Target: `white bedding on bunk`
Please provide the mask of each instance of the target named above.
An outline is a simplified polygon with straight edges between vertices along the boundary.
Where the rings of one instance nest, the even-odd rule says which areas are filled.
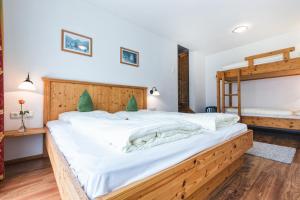
[[[280,118],[281,118],[300,119],[300,116],[298,115],[293,111],[286,109],[282,109],[264,108],[242,108],[241,111],[242,116],[254,116]],[[234,108],[227,108],[226,111],[226,113],[237,113],[238,111],[238,109]]]
[[[168,143],[143,150],[125,154],[114,150],[106,144],[95,143],[91,138],[84,135],[74,133],[71,124],[60,120],[47,122],[47,124],[55,142],[60,150],[66,158],[71,168],[89,197],[92,199],[110,192],[135,181],[140,180],[178,163],[195,154],[215,145],[223,142],[247,130],[247,125],[238,123],[227,127],[220,128],[216,131],[207,131],[189,138]]]

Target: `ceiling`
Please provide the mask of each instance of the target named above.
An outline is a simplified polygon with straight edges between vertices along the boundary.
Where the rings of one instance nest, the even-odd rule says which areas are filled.
[[[240,46],[253,42],[277,35],[296,30],[300,30],[300,0],[203,0],[109,0],[88,0],[88,1],[113,14],[123,18],[150,31],[175,41],[179,44],[192,50],[198,50],[205,54],[210,54]],[[241,24],[246,24],[251,27],[247,32],[240,34],[233,34],[232,29]]]

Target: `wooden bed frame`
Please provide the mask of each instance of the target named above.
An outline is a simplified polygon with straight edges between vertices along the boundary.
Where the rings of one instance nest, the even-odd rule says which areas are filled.
[[[253,140],[253,132],[249,130],[229,140],[199,153],[171,167],[151,176],[123,187],[106,195],[96,198],[102,200],[163,199],[206,199],[210,193],[235,172],[239,169],[243,162],[243,154],[252,146]],[[135,95],[140,108],[146,108],[146,102],[147,88],[141,87],[113,85],[75,81],[44,78],[45,87],[44,122],[57,119],[58,115],[62,112],[76,110],[76,104],[80,95],[84,89],[88,89],[97,108],[111,112],[124,110],[126,104],[131,95]],[[88,199],[78,180],[73,173],[63,155],[59,150],[48,130],[46,136],[46,145],[54,173],[62,200],[86,200]]]
[[[295,50],[294,46],[289,48],[274,51],[247,57],[245,59],[248,63],[248,67],[237,68],[224,71],[218,71],[216,76],[217,82],[217,104],[218,112],[225,112],[227,108],[238,108],[238,115],[241,116],[241,121],[242,122],[248,125],[262,127],[268,127],[281,129],[296,130],[300,130],[300,119],[284,118],[265,117],[257,116],[242,116],[241,113],[241,82],[245,81],[263,79],[280,77],[300,75],[300,57],[291,59],[289,53]],[[267,63],[256,65],[254,63],[255,59],[259,59],[276,55],[282,55],[284,60],[275,62]],[[237,107],[233,107],[233,97],[237,97]],[[237,92],[233,94],[233,85],[235,82],[237,85]],[[225,86],[228,85],[228,94],[225,93],[226,90]],[[228,104],[226,102],[226,97],[230,98]]]

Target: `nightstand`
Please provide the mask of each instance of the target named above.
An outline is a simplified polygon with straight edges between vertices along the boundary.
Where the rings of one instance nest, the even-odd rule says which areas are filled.
[[[45,146],[45,140],[46,128],[29,128],[24,132],[19,132],[16,130],[8,131],[4,131],[4,139],[7,138],[25,137],[36,135],[43,135],[43,153],[40,155],[27,157],[14,160],[7,161],[9,162],[7,163],[12,163],[19,162],[23,161],[28,160],[39,157],[45,157],[47,156],[47,152]]]

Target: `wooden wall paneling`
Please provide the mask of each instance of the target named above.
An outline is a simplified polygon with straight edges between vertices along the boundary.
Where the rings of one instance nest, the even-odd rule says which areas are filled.
[[[93,87],[93,99],[94,107],[97,109],[102,110],[106,110],[104,109],[109,108],[109,106],[112,100],[112,96],[110,95],[112,91],[112,88],[108,86],[101,86],[97,85]],[[110,108],[109,111],[111,111]]]

